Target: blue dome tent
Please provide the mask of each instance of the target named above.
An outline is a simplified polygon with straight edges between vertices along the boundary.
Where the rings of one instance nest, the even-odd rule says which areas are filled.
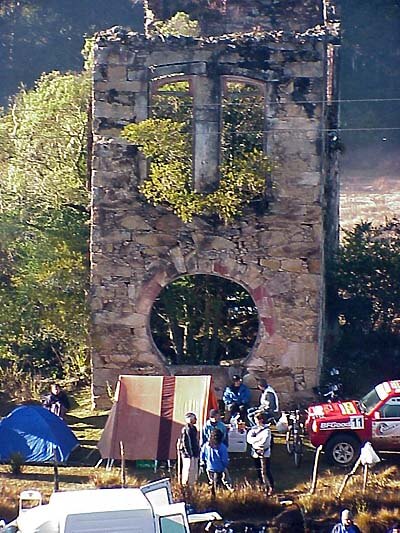
[[[0,421],[0,461],[8,462],[14,453],[22,454],[26,463],[37,462],[63,462],[67,460],[70,454],[79,444],[76,437],[64,421],[43,407],[34,405],[25,405],[17,408]]]

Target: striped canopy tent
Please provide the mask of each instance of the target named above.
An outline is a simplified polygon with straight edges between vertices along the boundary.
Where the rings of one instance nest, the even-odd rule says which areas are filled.
[[[142,376],[120,375],[115,395],[115,401],[98,444],[98,448],[102,458],[121,459],[120,445],[122,441],[125,459],[132,460],[152,459],[163,460],[176,459],[176,441],[185,422],[184,417],[187,412],[194,412],[198,418],[197,427],[200,431],[207,418],[210,409],[219,407],[212,383],[212,376]]]

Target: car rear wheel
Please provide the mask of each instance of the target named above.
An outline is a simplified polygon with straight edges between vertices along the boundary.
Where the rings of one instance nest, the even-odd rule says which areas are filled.
[[[332,437],[328,442],[326,446],[325,452],[330,463],[336,465],[343,467],[347,467],[353,465],[359,456],[361,444],[354,436],[346,434],[342,435],[339,434]]]

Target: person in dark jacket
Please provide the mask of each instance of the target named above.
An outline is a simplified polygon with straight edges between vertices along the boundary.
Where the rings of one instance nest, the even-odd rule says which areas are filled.
[[[357,525],[354,524],[352,513],[349,509],[344,509],[341,514],[341,518],[339,522],[335,525],[331,531],[331,533],[361,533],[361,532]]]
[[[227,446],[222,442],[223,434],[219,429],[215,429],[210,432],[209,441],[202,445],[200,456],[200,464],[205,466],[210,483],[211,484],[212,496],[215,497],[217,488],[222,486],[222,476],[228,465],[229,461]]]
[[[250,390],[246,385],[242,383],[242,378],[238,375],[234,375],[232,379],[232,384],[226,387],[223,394],[223,401],[225,405],[226,412],[229,420],[237,414],[240,413],[241,420],[245,421],[247,417],[247,408],[248,410],[251,395]]]
[[[198,478],[199,460],[200,450],[199,445],[198,432],[196,426],[197,418],[195,414],[190,412],[185,415],[185,424],[181,431],[180,442],[180,449],[182,469],[181,480],[183,486],[190,485],[188,486],[194,485]]]
[[[66,413],[70,408],[70,402],[68,397],[66,393],[61,388],[59,384],[53,383],[51,386],[51,392],[45,398],[43,402],[43,406],[52,412],[63,420]]]

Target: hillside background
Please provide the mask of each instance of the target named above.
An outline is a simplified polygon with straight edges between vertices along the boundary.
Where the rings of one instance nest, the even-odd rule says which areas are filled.
[[[400,212],[400,0],[341,0],[343,39],[340,74],[342,140],[341,211],[341,225],[348,227],[361,220],[381,221]],[[140,4],[131,0],[1,0],[0,8],[0,106],[7,107],[11,98],[22,84],[30,88],[42,72],[80,70],[82,66],[81,52],[85,36],[114,25],[122,25],[141,32],[143,25],[143,13]]]

